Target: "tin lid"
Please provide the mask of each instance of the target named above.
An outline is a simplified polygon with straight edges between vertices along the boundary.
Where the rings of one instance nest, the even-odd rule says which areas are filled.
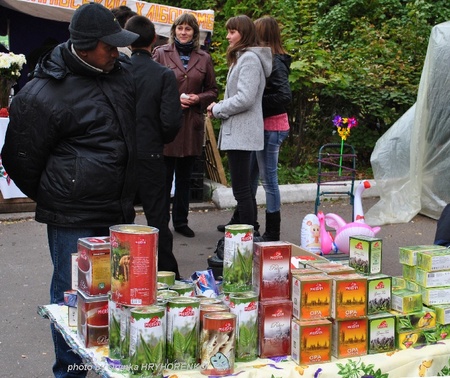
[[[110,238],[109,236],[106,236],[102,237],[93,237],[79,238],[78,241],[78,245],[84,246],[85,247],[91,250],[99,250],[110,249]]]
[[[176,297],[168,298],[168,303],[181,304],[185,304],[200,303],[200,299],[193,297],[184,297],[178,296],[180,297]]]
[[[149,226],[142,225],[128,224],[121,224],[123,225],[119,225],[111,226],[109,229],[114,232],[120,233],[133,234],[152,234],[160,232],[157,228]]]
[[[161,312],[165,312],[165,307],[164,307],[160,305],[148,305],[150,306],[136,307],[132,308],[131,311],[132,314],[149,314]]]
[[[95,302],[108,301],[108,296],[107,294],[103,295],[97,295],[91,296],[87,294],[79,289],[77,290],[77,294],[81,296],[85,302]]]
[[[167,298],[179,297],[180,294],[177,292],[173,290],[165,289],[167,290],[158,290],[157,293],[157,297],[158,299],[162,298],[169,299]]]
[[[230,308],[225,304],[204,304],[200,303],[200,310],[203,312],[208,312],[219,311],[217,312],[224,311],[230,311]]]
[[[203,317],[205,318],[203,319],[224,319],[222,320],[230,319],[234,319],[238,316],[237,315],[229,312],[213,312],[209,313],[205,313]]]
[[[256,297],[257,299],[258,295],[253,291],[246,291],[242,292],[232,292],[229,294],[229,298],[231,299],[233,298],[237,299],[254,298]]]
[[[228,225],[225,227],[225,231],[246,231],[253,230],[254,227],[252,225],[244,224],[231,224],[233,225]]]

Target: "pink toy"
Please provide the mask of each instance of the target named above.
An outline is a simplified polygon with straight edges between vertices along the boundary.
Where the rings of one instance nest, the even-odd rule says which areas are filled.
[[[348,254],[349,252],[349,238],[352,236],[366,236],[373,237],[380,231],[380,227],[371,227],[364,223],[364,216],[362,208],[361,194],[366,189],[371,187],[370,182],[368,181],[362,181],[358,186],[355,192],[354,203],[354,221],[347,224],[341,217],[336,214],[331,213],[324,215],[323,212],[318,212],[318,217],[320,225],[321,249],[323,254],[328,254],[333,250]],[[334,240],[329,232],[326,231],[325,222],[327,226],[335,229],[335,233]]]

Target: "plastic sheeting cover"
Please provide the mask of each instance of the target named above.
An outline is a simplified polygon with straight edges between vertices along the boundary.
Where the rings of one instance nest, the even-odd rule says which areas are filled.
[[[380,195],[380,200],[365,213],[366,224],[379,225],[393,223],[406,223],[419,213],[438,220],[443,209],[450,200],[450,21],[435,26],[432,29],[418,91],[416,103],[377,141],[371,159],[374,176]]]

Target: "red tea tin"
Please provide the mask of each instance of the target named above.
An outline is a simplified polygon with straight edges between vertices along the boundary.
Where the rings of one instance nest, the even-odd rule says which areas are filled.
[[[89,296],[78,289],[77,296],[78,320],[78,335],[85,347],[89,348],[95,346],[108,345],[108,295],[93,296]]]
[[[156,303],[157,289],[157,261],[158,229],[149,226],[135,225],[118,225],[110,227],[111,259],[111,286],[112,300],[125,305],[140,306],[146,306]]]
[[[110,246],[109,237],[89,237],[78,239],[77,247],[78,255],[78,289],[91,296],[98,295],[106,295],[110,289],[111,284],[110,265]]]

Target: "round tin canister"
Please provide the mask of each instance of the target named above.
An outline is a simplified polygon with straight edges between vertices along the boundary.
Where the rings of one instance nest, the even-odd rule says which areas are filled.
[[[175,284],[175,276],[176,278],[175,272],[167,271],[158,271],[157,274],[157,281],[163,283],[167,284],[169,286]]]
[[[230,312],[236,315],[236,361],[250,361],[255,360],[258,356],[258,295],[252,291],[245,292],[231,293],[229,297],[230,303]]]
[[[164,307],[153,305],[141,307],[131,309],[130,328],[130,375],[146,376],[151,377],[162,377],[163,370],[166,360],[166,341],[165,337],[166,329],[166,312]]]
[[[129,364],[130,352],[129,354],[130,346],[130,325],[131,311],[133,307],[119,304],[116,303],[116,305],[120,310],[119,318],[120,320],[120,340],[119,344],[120,358],[122,365],[126,365]]]
[[[214,304],[223,304],[223,301],[219,298],[204,297],[202,296],[196,295],[196,298],[200,298],[200,303],[201,305]]]
[[[158,229],[153,227],[129,224],[131,225],[118,225],[110,227],[111,261],[111,285],[112,299],[117,302],[126,305],[142,306],[154,304],[156,301],[157,263]]]
[[[169,285],[165,283],[161,282],[157,282],[157,288],[158,292],[160,290],[167,290],[169,289]]]
[[[180,296],[179,293],[173,290],[167,289],[169,290],[159,290],[157,293],[157,300],[163,299],[167,299]]]
[[[182,282],[178,282],[173,285],[170,286],[169,289],[175,291],[182,297],[193,297],[195,296],[195,292],[194,283]]]
[[[113,359],[120,359],[120,325],[121,305],[111,300],[111,293],[109,290],[108,295],[108,330],[109,336],[108,341],[109,345],[108,356]]]
[[[223,312],[212,312],[204,315],[203,324],[203,328],[201,338],[201,373],[205,375],[225,375],[232,374],[234,370],[235,354],[235,342],[236,320],[236,315],[231,313]]]
[[[253,225],[237,224],[225,226],[224,247],[223,276],[223,291],[238,292],[252,290],[252,285],[253,248]]]
[[[198,334],[199,316],[200,300],[196,298],[178,297],[168,299],[167,306],[167,359],[169,363],[180,363],[188,365],[197,363],[198,358]]]
[[[202,302],[200,302],[200,320],[199,324],[200,324],[199,328],[201,333],[201,331],[203,326],[203,318],[206,313],[217,312],[230,312],[230,308],[226,305],[222,303],[214,303],[206,304]]]

